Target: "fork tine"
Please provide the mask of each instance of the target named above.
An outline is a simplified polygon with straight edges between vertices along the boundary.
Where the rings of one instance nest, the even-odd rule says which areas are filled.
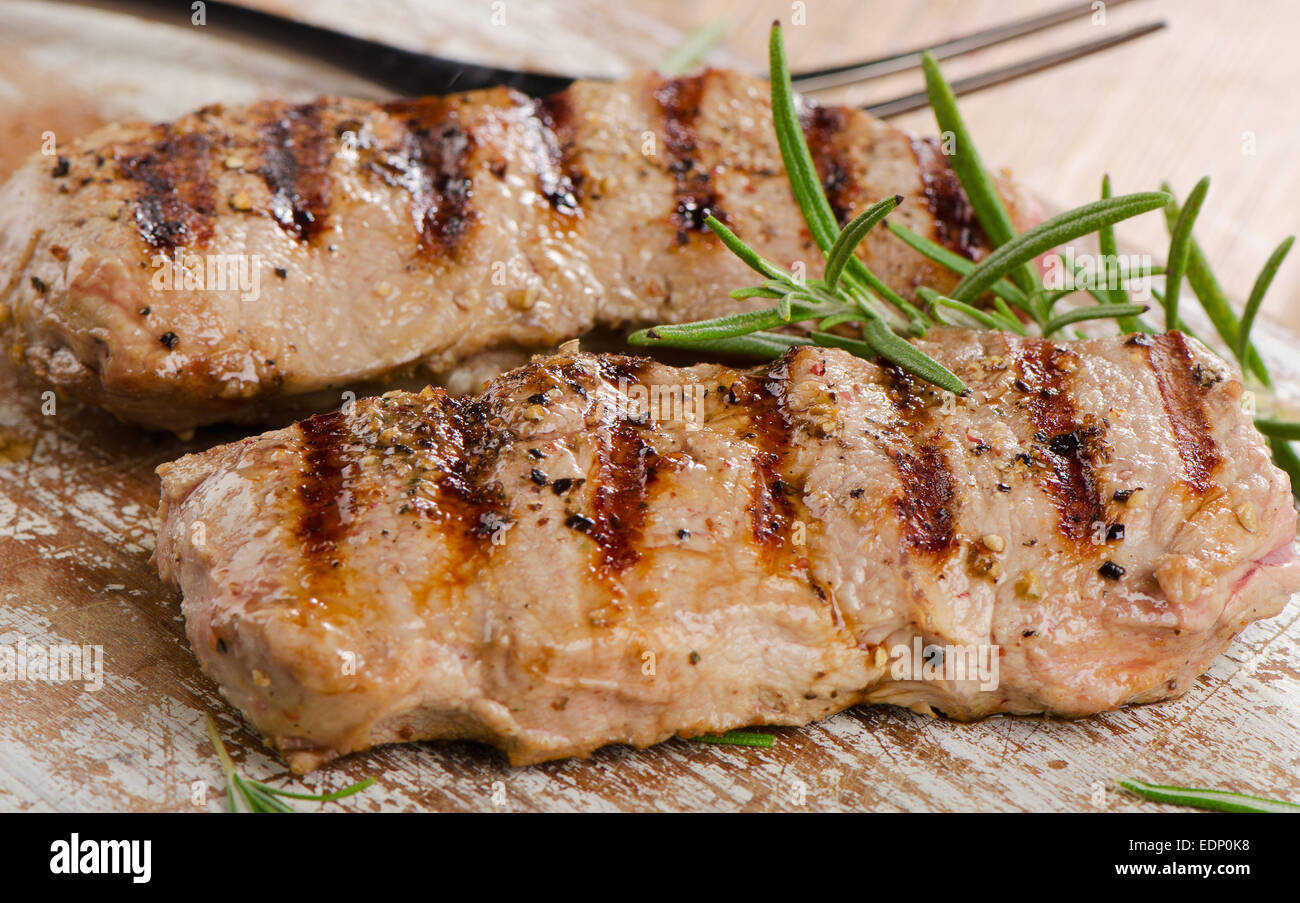
[[[803,72],[792,75],[793,88],[804,93],[851,84],[919,67],[921,53],[927,49],[938,60],[952,58],[1038,32],[1093,12],[1093,0],[1086,0],[1035,16],[993,27],[927,47],[920,47],[871,60]],[[1131,0],[1110,0],[1109,7],[1115,7]]]
[[[1165,28],[1168,23],[1159,20],[1090,42],[1055,51],[1002,67],[951,82],[954,93],[960,96],[1001,84],[1099,52],[1142,37]],[[886,118],[928,106],[929,102],[926,92],[922,91],[862,107],[879,118]]]

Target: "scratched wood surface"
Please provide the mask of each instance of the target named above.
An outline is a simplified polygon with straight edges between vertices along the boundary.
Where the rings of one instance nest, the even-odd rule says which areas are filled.
[[[378,785],[345,803],[348,808],[493,811],[564,810],[1123,810],[1155,807],[1097,789],[1119,774],[1300,798],[1300,601],[1294,600],[1279,618],[1250,626],[1183,699],[1070,722],[1043,718],[997,718],[966,726],[886,707],[857,708],[803,729],[777,729],[773,749],[732,748],[674,741],[646,750],[607,748],[591,759],[512,769],[491,749],[465,743],[409,744],[356,755],[305,779],[308,787],[334,788],[368,774]],[[184,637],[177,596],[161,586],[151,566],[158,463],[238,436],[234,430],[205,430],[189,442],[124,427],[105,414],[59,399],[51,410],[39,387],[22,382],[6,363],[0,365],[0,645],[77,643],[103,646],[106,679],[97,692],[79,684],[0,682],[0,810],[184,810],[217,808],[220,771],[202,728],[202,713],[212,711],[246,774],[275,781],[289,778],[198,669]],[[164,31],[103,13],[0,1],[0,118],[11,139],[35,149],[45,129],[69,134],[115,115],[167,116],[211,100],[336,91],[378,94],[362,82],[218,41],[201,33]],[[1290,334],[1270,326],[1264,349],[1289,396],[1300,397],[1300,366]],[[677,26],[638,18],[627,58],[639,63],[658,54],[649,39],[670,46]],[[101,51],[76,72],[62,66],[88,41]],[[0,161],[2,175],[20,154]],[[164,78],[189,70],[194,80]],[[1032,186],[1052,198],[1050,183]]]

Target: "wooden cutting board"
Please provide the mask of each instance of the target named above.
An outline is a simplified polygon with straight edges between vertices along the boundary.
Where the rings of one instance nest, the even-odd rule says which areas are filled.
[[[297,784],[330,790],[372,774],[377,785],[340,804],[349,808],[500,811],[545,810],[1125,810],[1151,806],[1108,790],[1109,779],[1122,774],[1300,799],[1300,670],[1300,602],[1294,601],[1279,618],[1250,626],[1183,699],[1070,722],[1043,718],[996,718],[966,726],[887,707],[857,708],[803,729],[777,729],[772,749],[733,748],[675,740],[647,750],[608,748],[592,758],[513,769],[494,750],[468,743],[407,744],[354,755]],[[275,783],[291,779],[197,667],[184,636],[177,595],[161,585],[151,565],[159,463],[240,436],[236,430],[205,430],[189,443],[123,426],[104,413],[44,395],[42,387],[24,383],[6,362],[0,371],[0,645],[65,643],[103,647],[104,686],[94,691],[80,683],[0,682],[0,810],[184,810],[220,808],[221,772],[203,729],[203,713],[212,712],[245,774]],[[145,68],[118,60],[116,105],[133,101],[163,117],[213,98],[150,97],[142,83],[157,80],[159,65],[189,66],[219,81],[208,88],[235,100],[250,94],[364,90],[335,75],[292,67],[196,36],[160,44],[147,32],[125,46],[157,46],[164,61]],[[18,64],[12,46],[3,54],[42,103],[39,114],[9,116],[8,127],[25,141],[46,128],[77,130],[123,110],[29,59]],[[27,9],[37,4],[3,4],[23,28],[5,29],[6,40],[46,40],[40,59],[56,59],[59,46],[96,39],[115,43],[139,25]],[[1288,393],[1300,389],[1293,339],[1275,330],[1263,348]]]

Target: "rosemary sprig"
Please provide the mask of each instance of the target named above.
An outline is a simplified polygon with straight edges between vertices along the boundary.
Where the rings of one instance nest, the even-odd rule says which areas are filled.
[[[1294,241],[1294,236],[1288,236],[1275,248],[1255,281],[1238,327],[1237,341],[1234,347],[1235,356],[1244,368],[1251,348],[1249,337],[1264,297],[1278,269],[1290,250]]]
[[[369,787],[376,779],[370,777],[328,794],[308,794],[290,791],[244,777],[239,774],[220,737],[215,722],[210,713],[205,713],[205,728],[219,759],[227,784],[226,788],[227,804],[230,812],[266,812],[291,813],[297,811],[279,799],[280,797],[319,802],[331,802],[357,793]]]
[[[957,376],[899,336],[893,328],[919,333],[930,322],[917,307],[889,288],[854,253],[869,231],[902,201],[901,196],[886,198],[859,214],[841,232],[815,168],[798,115],[779,23],[774,23],[770,35],[771,96],[774,130],[795,199],[811,234],[826,258],[825,279],[801,281],[762,256],[717,219],[708,216],[706,223],[728,249],[766,280],[763,284],[731,293],[733,298],[767,297],[777,301],[771,309],[688,324],[657,326],[634,333],[627,339],[632,345],[683,347],[712,350],[748,348],[766,357],[786,350],[791,344],[764,330],[803,320],[821,320],[822,324],[804,343],[841,347],[848,341],[865,356],[885,358],[906,371],[960,395],[967,389]],[[861,340],[848,340],[825,330],[853,322],[860,324]]]
[[[1107,224],[1098,230],[1098,242],[1103,261],[1118,260],[1118,244],[1113,224]],[[1144,332],[1149,333],[1154,331],[1138,316],[1124,316],[1117,319],[1120,331],[1124,333]],[[1124,285],[1113,289],[1108,286],[1103,291],[1104,300],[1112,304],[1126,304],[1132,301]],[[1104,174],[1101,189],[1101,199],[1112,198],[1112,188],[1109,176]]]
[[[1285,813],[1300,813],[1300,805],[1285,801],[1218,790],[1153,784],[1133,778],[1115,780],[1118,786],[1136,795],[1153,801],[1226,812]]]
[[[731,731],[721,735],[701,735],[689,738],[694,742],[729,745],[769,748],[774,745],[775,737],[769,734],[745,731]]]
[[[1203,252],[1193,236],[1189,240],[1189,250],[1185,275],[1207,317],[1228,349],[1236,349],[1239,324],[1238,318]],[[1256,349],[1252,347],[1247,350],[1247,360],[1239,360],[1239,365],[1253,374],[1267,388],[1272,388],[1271,378]],[[1166,224],[1171,234],[1182,211],[1175,197],[1165,209]],[[1164,182],[1160,188],[1173,196],[1172,188]]]

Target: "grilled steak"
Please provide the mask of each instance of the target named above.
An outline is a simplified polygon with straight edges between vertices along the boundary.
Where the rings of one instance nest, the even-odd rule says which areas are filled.
[[[267,102],[241,108],[210,107],[169,124],[115,124],[27,164],[0,191],[0,324],[8,318],[6,348],[36,376],[139,425],[176,430],[216,421],[261,419],[286,398],[324,393],[315,410],[337,406],[339,388],[414,370],[443,373],[481,351],[546,348],[594,327],[696,319],[741,309],[726,294],[753,277],[703,226],[707,212],[727,221],[769,258],[820,273],[821,262],[794,203],[774,139],[765,83],[736,73],[716,71],[680,80],[644,75],[619,84],[581,83],[543,102],[504,89],[385,103],[329,98],[303,105]],[[835,209],[842,220],[887,195],[909,198],[895,217],[973,257],[982,254],[982,237],[943,154],[851,108],[806,107],[807,134]],[[905,292],[924,280],[943,288],[948,278],[884,231],[868,240],[862,255],[888,283]]]
[[[467,737],[500,746],[516,764],[757,724],[801,724],[861,702],[887,702],[961,718],[1047,711],[1074,717],[1181,694],[1247,623],[1276,614],[1300,583],[1291,492],[1242,406],[1239,376],[1206,349],[1177,333],[1059,344],[1004,334],[942,330],[920,344],[972,386],[962,400],[837,350],[800,347],[772,365],[744,371],[706,363],[682,370],[636,358],[562,351],[500,377],[480,396],[395,392],[165,465],[156,560],[162,577],[180,586],[189,639],[203,667],[299,772],[380,742]],[[965,659],[991,648],[996,675],[901,666],[909,649]]]

